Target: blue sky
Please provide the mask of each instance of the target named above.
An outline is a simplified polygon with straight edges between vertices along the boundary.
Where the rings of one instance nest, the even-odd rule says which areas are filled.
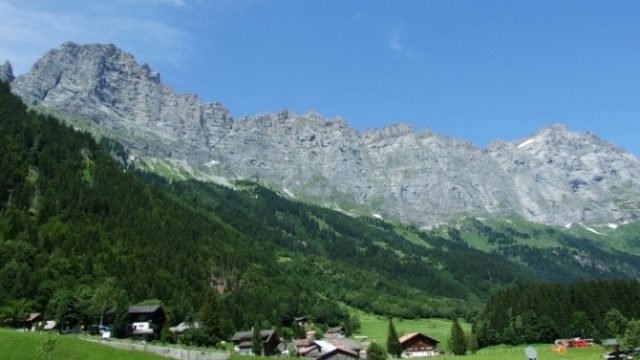
[[[179,92],[196,93],[204,102],[218,101],[236,118],[287,109],[301,114],[312,109],[327,118],[342,116],[351,126],[361,130],[402,122],[412,123],[418,131],[428,127],[436,133],[468,140],[482,148],[496,138],[508,141],[524,138],[544,126],[562,122],[570,131],[590,131],[640,156],[640,1],[533,1],[507,0],[503,1],[261,0],[122,0],[98,1],[0,0],[0,61],[10,60],[17,75],[26,72],[43,53],[68,41],[79,43],[112,43],[135,56],[138,63],[146,63]]]

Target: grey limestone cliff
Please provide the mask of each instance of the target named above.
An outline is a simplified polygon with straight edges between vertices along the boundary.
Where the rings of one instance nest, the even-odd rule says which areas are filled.
[[[122,51],[113,45],[78,45],[65,42],[60,49],[50,51],[41,58],[27,74],[19,76],[12,84],[12,89],[29,105],[57,108],[72,113],[89,117],[95,121],[95,125],[109,128],[123,134],[119,139],[132,148],[144,151],[148,155],[159,157],[172,157],[195,162],[205,162],[209,157],[209,150],[229,129],[233,121],[229,113],[217,103],[202,104],[196,95],[177,95],[170,86],[161,83],[159,74],[153,71],[146,65],[138,65],[133,56]]]
[[[132,56],[111,45],[80,45],[66,43],[59,49],[50,51],[34,65],[30,72],[15,79],[11,88],[29,105],[55,109],[91,119],[85,124],[98,133],[105,131],[142,156],[182,161],[195,166],[208,166],[218,174],[231,178],[250,178],[281,190],[296,198],[343,209],[355,209],[420,225],[439,223],[465,213],[500,216],[514,214],[543,223],[559,224],[579,221],[598,222],[614,222],[636,219],[640,212],[640,164],[634,156],[594,135],[571,132],[561,126],[545,128],[525,139],[510,143],[496,141],[485,150],[458,139],[435,134],[428,130],[416,131],[410,124],[399,124],[362,132],[352,129],[343,118],[326,119],[313,112],[297,115],[286,110],[276,114],[263,114],[233,120],[229,112],[218,103],[204,104],[194,95],[179,95],[146,65],[139,66]]]
[[[2,65],[0,65],[0,81],[11,82],[15,79],[12,67],[9,61],[7,61]]]

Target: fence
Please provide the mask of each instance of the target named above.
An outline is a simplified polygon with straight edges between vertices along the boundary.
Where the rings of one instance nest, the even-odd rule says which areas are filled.
[[[208,349],[194,349],[155,345],[126,342],[86,339],[88,341],[121,349],[143,351],[153,353],[162,356],[182,360],[225,360],[229,358],[231,354],[227,351]]]

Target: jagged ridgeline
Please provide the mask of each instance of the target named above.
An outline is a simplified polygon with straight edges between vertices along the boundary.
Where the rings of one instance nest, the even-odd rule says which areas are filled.
[[[112,307],[119,289],[126,289],[133,303],[156,298],[164,303],[174,322],[182,321],[191,308],[198,309],[207,290],[213,282],[224,292],[221,298],[231,329],[249,328],[257,320],[274,327],[295,316],[308,315],[320,323],[336,325],[348,316],[336,300],[381,314],[410,317],[444,315],[454,310],[464,313],[478,306],[480,297],[471,291],[471,282],[460,281],[423,259],[429,256],[425,247],[409,243],[381,221],[362,221],[325,209],[287,201],[266,188],[240,183],[237,190],[195,181],[171,182],[152,174],[125,170],[88,133],[75,131],[54,118],[30,111],[3,83],[0,96],[0,315],[5,319],[24,318],[23,312],[42,311],[56,318],[60,303],[68,302],[75,322],[89,323],[97,320],[102,309]],[[521,273],[507,265],[505,273],[513,272],[510,281]],[[100,141],[109,150],[115,149],[111,141]]]
[[[52,316],[71,316],[70,322],[95,322],[104,308],[113,306],[119,289],[125,289],[134,304],[154,298],[162,301],[175,324],[200,307],[205,294],[212,285],[223,293],[221,299],[227,331],[250,328],[258,320],[266,326],[277,326],[302,314],[329,326],[346,321],[348,314],[340,303],[377,314],[408,318],[438,316],[447,317],[454,311],[467,318],[473,316],[490,294],[510,284],[537,282],[566,283],[580,279],[616,279],[637,277],[639,257],[597,244],[592,240],[540,225],[520,224],[518,229],[472,218],[427,232],[373,218],[354,218],[326,208],[288,200],[274,192],[249,181],[235,182],[234,189],[200,181],[170,181],[155,174],[124,167],[125,148],[113,140],[102,138],[97,143],[90,133],[76,131],[53,117],[30,111],[3,82],[0,91],[0,294],[0,319],[20,319],[25,312],[41,311]],[[65,302],[73,305],[67,314],[57,314]]]
[[[34,108],[58,115],[82,129],[118,140],[125,146],[138,166],[178,178],[194,177],[203,180],[251,179],[299,200],[369,216],[374,214],[418,226],[429,226],[450,221],[465,213],[492,217],[517,216],[548,225],[564,225],[577,222],[622,224],[640,218],[640,163],[632,154],[592,133],[573,133],[560,124],[541,129],[525,138],[510,142],[496,140],[484,149],[462,140],[415,128],[409,124],[397,124],[361,132],[340,117],[326,119],[314,112],[297,115],[287,110],[234,119],[220,103],[203,103],[195,94],[179,94],[146,64],[139,65],[133,56],[112,45],[91,44],[80,45],[69,42],[44,54],[27,73],[14,78],[9,64],[0,67],[0,78],[12,80],[12,91]]]

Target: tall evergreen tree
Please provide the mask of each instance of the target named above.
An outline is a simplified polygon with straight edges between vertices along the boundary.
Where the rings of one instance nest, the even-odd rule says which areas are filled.
[[[218,294],[215,290],[210,288],[207,293],[206,297],[198,315],[200,321],[200,325],[209,338],[208,345],[215,345],[222,337],[221,325],[222,323],[222,311]]]
[[[466,354],[467,346],[465,336],[457,317],[454,312],[453,318],[452,316],[451,334],[449,339],[450,343],[450,351],[455,355],[462,355]]]
[[[170,326],[171,322],[169,316],[167,316],[164,323],[163,323],[161,331],[161,341],[164,343],[173,343],[173,338],[172,333],[170,330]]]
[[[389,318],[388,332],[387,345],[388,353],[393,356],[397,358],[401,356],[403,349],[399,341],[397,333],[393,324],[392,318]]]
[[[193,306],[190,306],[186,313],[184,321],[189,327],[189,328],[193,328],[196,321],[196,315]]]
[[[127,327],[129,320],[129,313],[130,301],[127,293],[125,290],[121,290],[118,296],[117,305],[115,312],[115,316],[113,324],[113,328],[114,336],[118,338],[126,338],[128,335]]]
[[[294,321],[292,325],[293,338],[296,339],[304,339],[306,334],[305,333],[304,328],[298,323]]]
[[[468,349],[469,350],[471,354],[476,354],[477,350],[478,352],[479,346],[478,339],[476,335],[473,331],[469,331],[467,339]]]
[[[263,348],[261,333],[260,326],[258,322],[256,321],[253,328],[252,339],[251,347],[253,355],[261,355],[262,353],[262,346]]]

